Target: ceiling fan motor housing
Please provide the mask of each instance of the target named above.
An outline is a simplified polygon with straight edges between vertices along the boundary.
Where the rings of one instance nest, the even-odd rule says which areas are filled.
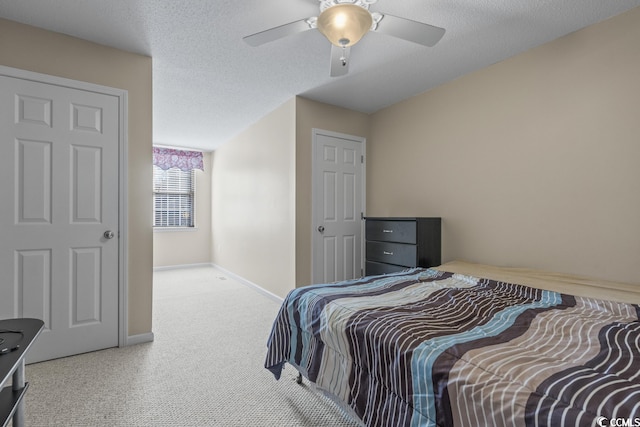
[[[378,0],[318,0],[320,3],[320,11],[322,12],[327,9],[334,6],[342,4],[351,4],[356,5],[368,10],[371,5],[377,3]]]

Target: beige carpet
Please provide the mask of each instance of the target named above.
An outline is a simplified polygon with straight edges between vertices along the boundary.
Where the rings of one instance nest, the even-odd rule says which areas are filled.
[[[26,398],[26,421],[28,426],[321,426],[354,426],[358,425],[331,402],[317,393],[306,383],[301,387],[294,382],[298,372],[288,365],[279,382],[263,366],[267,337],[280,303],[227,277],[213,268],[194,268],[154,272],[154,342],[120,349],[116,348],[30,365],[26,369],[26,379],[31,383]]]

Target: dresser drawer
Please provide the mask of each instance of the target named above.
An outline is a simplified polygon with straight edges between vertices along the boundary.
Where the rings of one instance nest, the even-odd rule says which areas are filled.
[[[408,267],[417,267],[417,249],[416,245],[397,243],[370,241],[366,241],[366,257],[367,261],[372,261],[385,263]]]
[[[368,220],[366,222],[366,239],[379,241],[405,243],[416,244],[416,221],[390,220]]]
[[[403,271],[408,268],[404,266],[399,266],[391,264],[380,263],[371,261],[366,261],[366,268],[365,275],[368,276],[386,274]]]

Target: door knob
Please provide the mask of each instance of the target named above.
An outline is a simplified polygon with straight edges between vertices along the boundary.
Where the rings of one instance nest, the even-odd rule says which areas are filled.
[[[115,237],[114,231],[108,230],[103,233],[104,238],[109,239],[111,239]]]
[[[325,229],[325,227],[321,225],[322,226],[319,226],[317,230],[321,233],[323,233]]]

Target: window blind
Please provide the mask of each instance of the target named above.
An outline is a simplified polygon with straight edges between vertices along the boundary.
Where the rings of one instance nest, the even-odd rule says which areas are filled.
[[[164,170],[157,166],[153,166],[154,217],[154,227],[194,227],[194,175],[193,170],[185,171],[175,168]]]

